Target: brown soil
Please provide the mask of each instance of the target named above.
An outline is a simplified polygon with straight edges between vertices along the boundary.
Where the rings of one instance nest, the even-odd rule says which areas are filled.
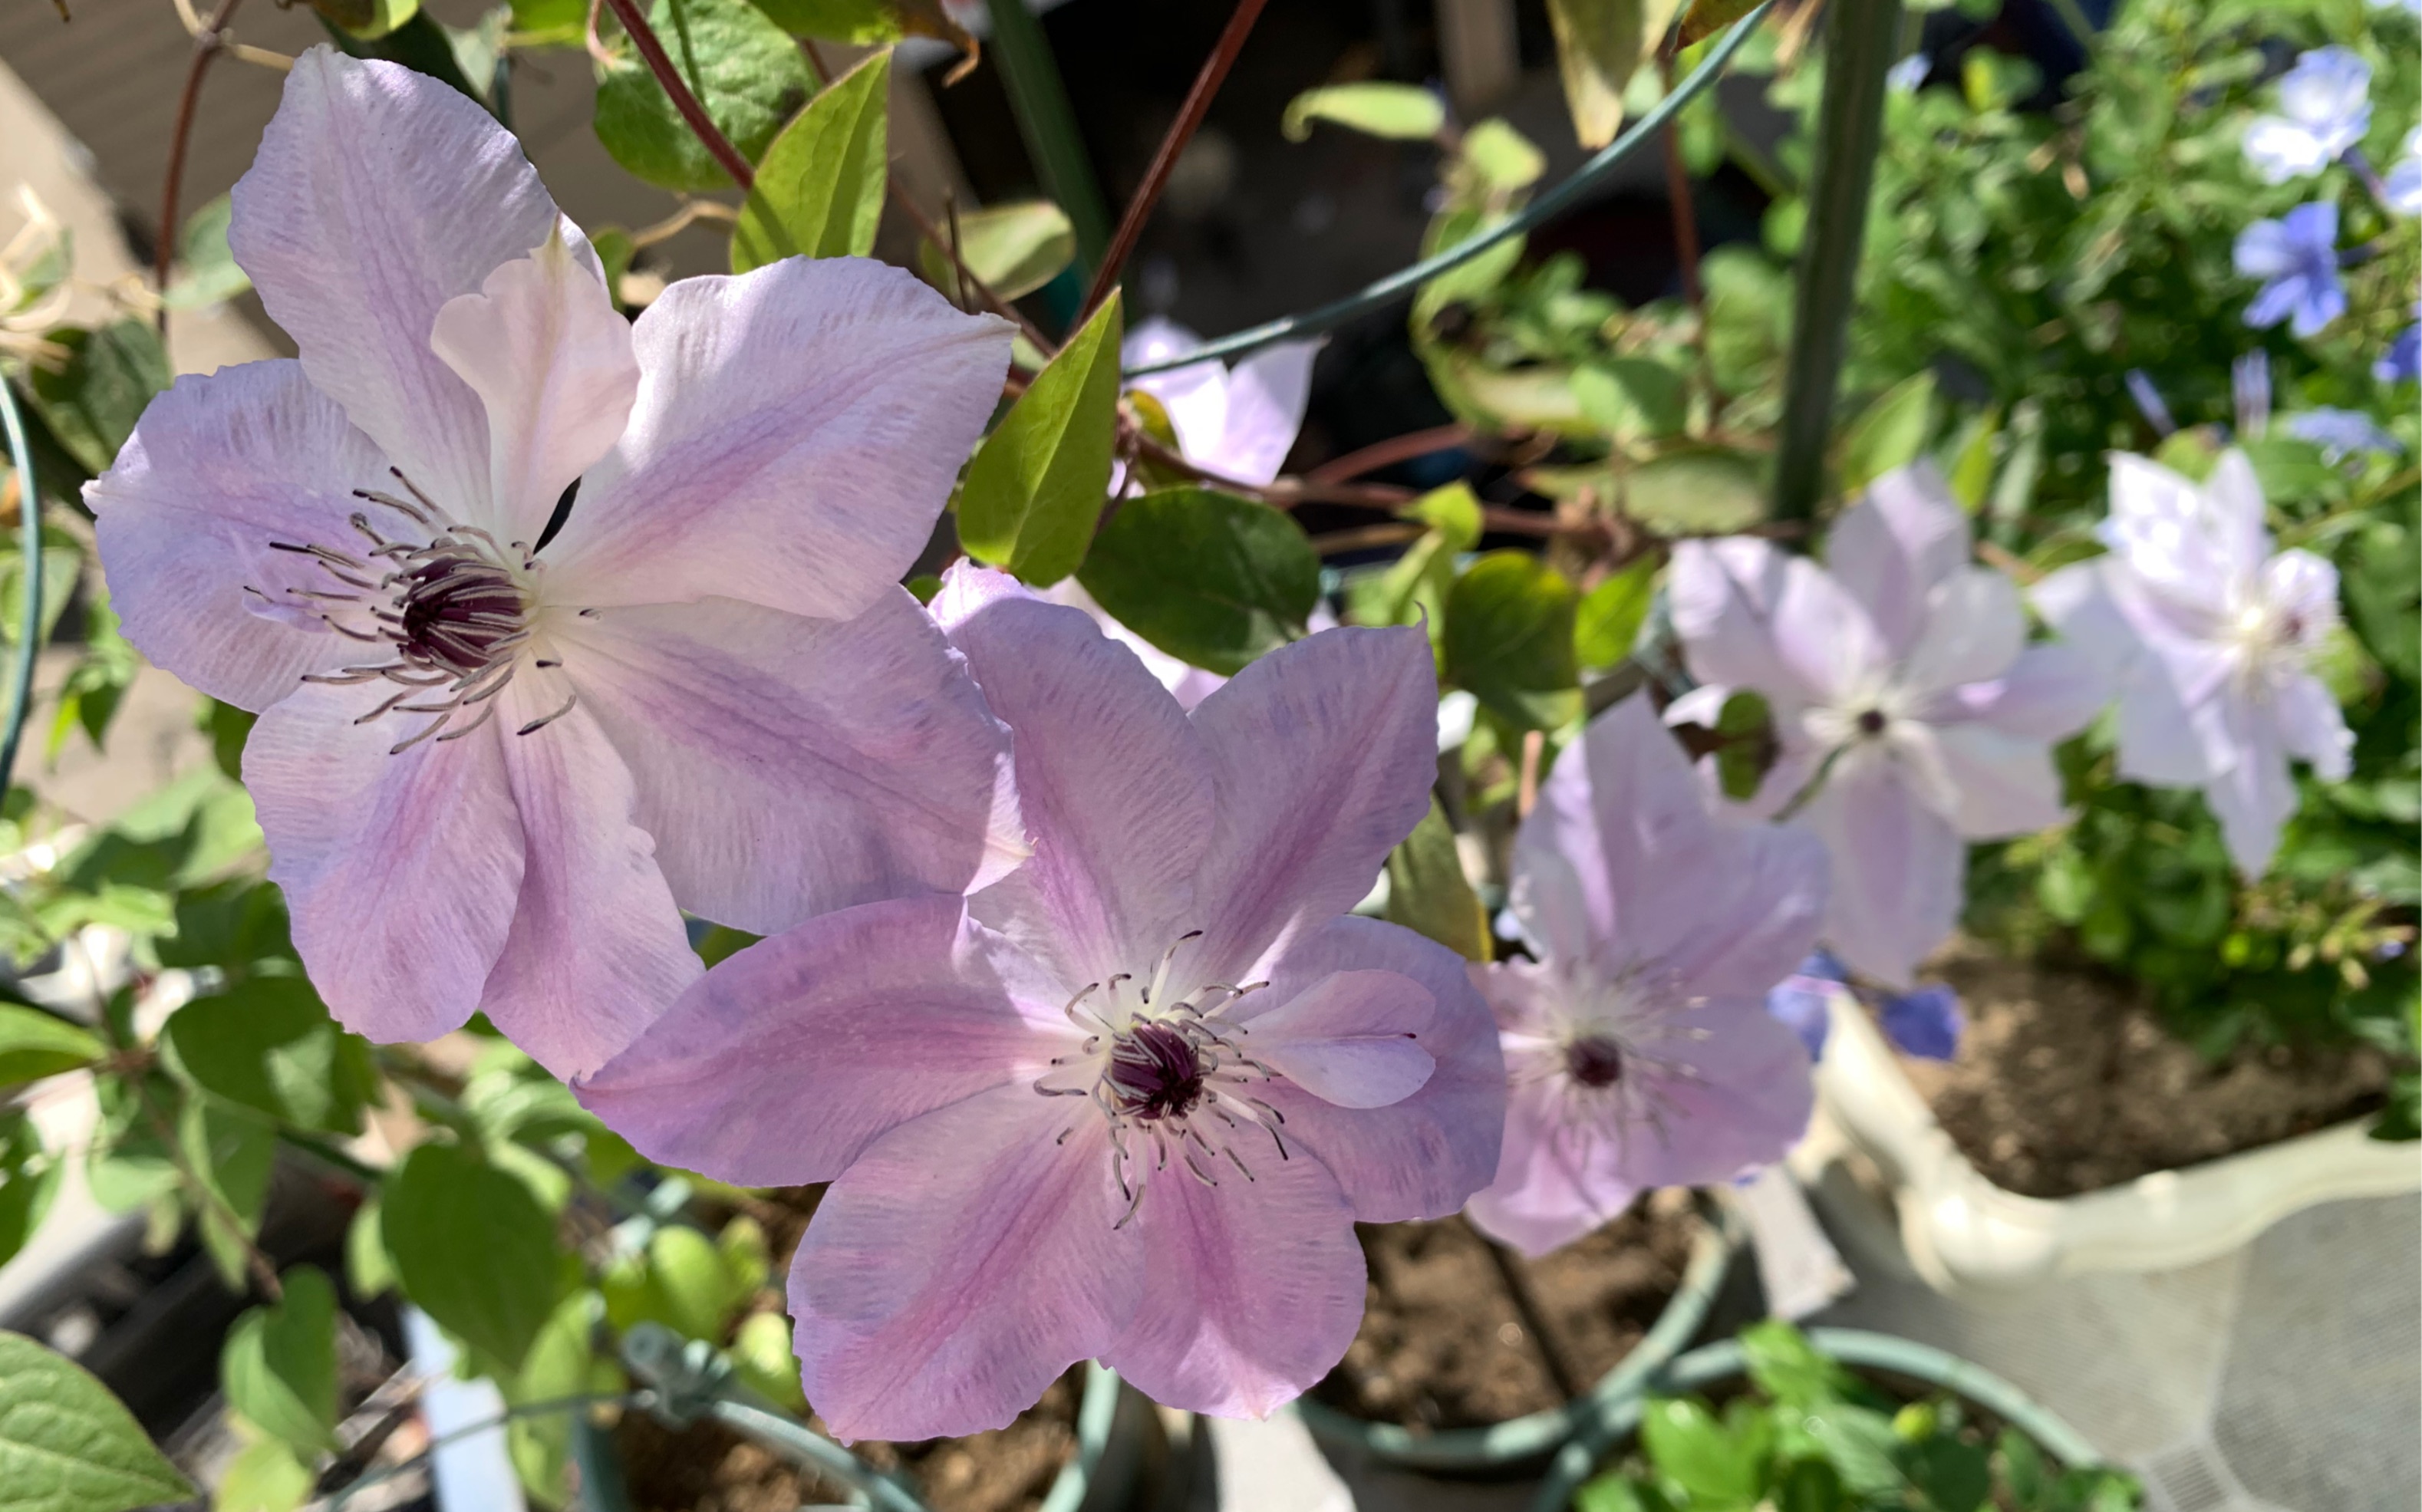
[[[1441,1221],[1365,1226],[1360,1232],[1370,1271],[1364,1322],[1340,1366],[1313,1389],[1315,1397],[1355,1417],[1424,1430],[1489,1425],[1563,1405],[1561,1394],[1487,1242],[1460,1218]],[[1584,1392],[1634,1348],[1677,1291],[1700,1221],[1688,1190],[1655,1191],[1616,1221],[1537,1262],[1504,1252],[1569,1378]]]
[[[965,1438],[904,1444],[864,1441],[855,1451],[876,1468],[904,1473],[933,1512],[1033,1512],[1076,1447],[1076,1416],[1083,1380],[1081,1366],[1052,1384],[1039,1404],[1005,1428]],[[841,1488],[810,1475],[757,1444],[710,1422],[670,1431],[641,1412],[627,1412],[616,1429],[635,1512],[793,1512],[804,1503],[842,1501]]]
[[[2168,1032],[2147,1002],[2122,980],[2089,967],[2055,960],[2005,958],[1962,943],[1932,965],[1959,994],[1970,1021],[1957,1061],[1948,1063],[1903,1058],[1902,1064],[1960,1151],[1990,1179],[2008,1191],[2046,1198],[2070,1196],[2285,1140],[2379,1108],[2391,1077],[2387,1060],[2370,1047],[2333,1049],[2245,1046],[2216,1065]]]

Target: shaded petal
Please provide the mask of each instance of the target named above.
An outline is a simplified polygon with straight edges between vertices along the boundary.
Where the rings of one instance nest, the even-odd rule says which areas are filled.
[[[506,943],[524,874],[523,837],[494,723],[456,742],[424,741],[397,755],[389,748],[419,728],[422,717],[396,715],[357,723],[395,690],[376,681],[353,686],[314,687],[266,709],[249,734],[242,768],[272,855],[268,876],[283,890],[292,917],[293,940],[314,984],[338,1021],[378,1042],[421,1041],[460,1027],[481,1003],[484,984]]]
[[[1503,1117],[1505,1079],[1497,1030],[1487,1007],[1471,986],[1463,958],[1407,929],[1347,915],[1298,937],[1273,967],[1271,986],[1248,1000],[1282,1004],[1334,972],[1371,969],[1409,976],[1433,995],[1435,1018],[1420,1041],[1436,1063],[1431,1077],[1415,1095],[1382,1108],[1348,1110],[1281,1079],[1260,1084],[1250,1090],[1281,1111],[1287,1142],[1309,1150],[1337,1178],[1359,1221],[1375,1222],[1444,1217],[1488,1180],[1497,1164]]]
[[[2007,838],[2036,831],[2059,823],[2064,815],[2060,778],[2046,742],[1974,722],[1940,726],[1915,726],[1905,738],[1927,745],[1957,797],[1948,814],[1962,837],[1974,841]]]
[[[1951,935],[1960,907],[1966,854],[1964,843],[1947,821],[1921,802],[1895,761],[1871,745],[1847,748],[1803,812],[1803,822],[1825,842],[1832,865],[1824,939],[1848,967],[1895,988],[1907,987],[1917,963]]]
[[[1195,667],[1164,652],[1108,614],[1083,587],[1077,578],[1072,575],[1042,591],[1038,596],[1047,602],[1079,609],[1090,616],[1104,635],[1128,648],[1154,676],[1176,700],[1180,708],[1189,712],[1227,680],[1223,675]],[[963,563],[967,572],[976,570]]]
[[[2336,701],[2323,684],[2311,674],[2292,672],[2276,685],[2273,695],[2275,717],[2285,749],[2311,764],[2316,776],[2327,781],[2342,781],[2351,774],[2353,739]]]
[[[741,276],[683,278],[646,309],[632,331],[641,375],[636,407],[620,444],[588,477],[569,522],[547,554],[568,602],[625,606],[723,595],[820,619],[851,619],[890,593],[926,543],[961,466],[998,402],[1012,328],[999,318],[964,314],[905,271],[865,260],[788,258]]]
[[[1250,1019],[1246,1048],[1256,1059],[1325,1101],[1348,1109],[1374,1109],[1396,1103],[1417,1093],[1435,1072],[1436,1063],[1420,1042],[1436,1019],[1436,1000],[1418,982],[1387,970],[1342,970],[1318,982],[1281,1006]]]
[[[1692,1034],[1679,1063],[1643,1060],[1636,1074],[1654,1080],[1647,1096],[1658,1110],[1655,1123],[1630,1123],[1613,1130],[1615,1173],[1633,1189],[1712,1185],[1729,1181],[1754,1168],[1779,1160],[1804,1133],[1814,1106],[1814,1084],[1809,1056],[1799,1033],[1768,1013],[1762,1001],[1753,998],[1711,997],[1681,1016]]]
[[[642,826],[657,837],[658,862],[681,905],[700,915],[761,934],[785,928],[812,914],[932,888],[954,892],[1000,875],[1023,852],[1009,783],[1008,737],[941,635],[904,591],[895,587],[856,620],[816,621],[728,599],[607,609],[556,623],[569,675],[634,774]]]
[[[1202,859],[1196,896],[1208,969],[1235,982],[1283,939],[1348,910],[1368,892],[1388,854],[1427,811],[1436,773],[1437,684],[1428,636],[1419,627],[1328,629],[1258,658],[1203,701],[1191,718],[1213,764],[1219,822]]]
[[[2114,679],[2098,659],[2078,643],[2065,641],[2028,645],[2002,676],[1957,689],[1957,709],[1961,717],[1982,723],[2007,734],[2049,742],[2062,740],[2084,728],[2114,695]],[[2115,650],[2123,655],[2132,637],[2123,636]]]
[[[124,635],[149,658],[212,697],[257,712],[297,689],[300,675],[363,659],[367,647],[327,629],[298,591],[350,591],[309,557],[272,549],[270,543],[322,543],[343,551],[362,543],[346,520],[364,506],[352,491],[391,485],[384,459],[336,403],[312,387],[292,359],[227,367],[209,376],[183,376],[150,403],[110,471],[86,486],[104,571]]]
[[[2026,622],[2018,589],[2006,575],[1990,568],[1974,567],[1958,571],[1928,594],[1917,639],[1902,669],[1903,685],[1924,696],[1997,678],[2009,669],[2026,644]]]
[[[1535,1259],[1545,1255],[1616,1219],[1641,1191],[1615,1167],[1616,1145],[1595,1129],[1563,1115],[1560,1083],[1549,1077],[1530,1080],[1516,1089],[1509,1105],[1502,1155],[1494,1181],[1470,1201],[1466,1214],[1481,1231]]]
[[[507,732],[498,739],[523,836],[525,868],[512,927],[486,984],[480,1007],[500,1031],[555,1075],[567,1079],[593,1069],[637,1036],[702,970],[654,855],[654,842],[637,823],[633,777],[588,711],[575,707],[525,736]],[[553,713],[570,692],[562,680],[525,671],[498,696],[495,729],[515,732]]]
[[[1039,1097],[1022,1084],[979,1094],[904,1124],[875,1142],[827,1190],[792,1265],[789,1294],[806,1395],[838,1438],[913,1441],[1004,1427],[1073,1362],[1108,1353],[1136,1313],[1146,1249],[1136,1225],[1117,1227],[1124,1205],[1112,1176],[1107,1121],[1091,1109]]]
[[[976,901],[978,914],[1057,966],[1075,986],[1122,971],[1142,973],[1185,928],[1203,852],[1217,823],[1213,768],[1184,712],[1127,649],[1106,638],[1085,613],[1011,591],[1003,575],[961,564],[936,604],[987,700],[1013,731],[1020,807],[1032,836],[1032,858]]]
[[[875,1140],[902,1124],[985,1091],[1010,1084],[1040,1105],[1026,1088],[1073,1039],[1049,984],[1000,937],[967,919],[960,897],[932,895],[876,903],[819,917],[727,958],[687,991],[633,1045],[574,1088],[584,1105],[652,1159],[745,1186],[794,1185],[836,1178]]]
[[[563,492],[616,443],[628,418],[639,381],[629,325],[616,309],[598,272],[576,257],[559,234],[489,274],[479,292],[457,295],[438,310],[430,342],[433,351],[480,397],[488,425],[490,515],[483,521],[504,540],[536,544]]]
[[[1361,1320],[1367,1276],[1350,1209],[1333,1176],[1312,1158],[1281,1160],[1264,1156],[1250,1158],[1253,1179],[1223,1166],[1216,1188],[1205,1188],[1173,1165],[1150,1180],[1139,1216],[1150,1281],[1131,1323],[1102,1359],[1145,1394],[1164,1406],[1223,1416],[1265,1417],[1314,1384],[1341,1361]]]
[[[1763,539],[1734,537],[1711,542],[1686,540],[1675,544],[1667,581],[1670,614],[1694,678],[1703,683],[1755,689],[1770,697],[1805,701],[1806,692],[1776,646],[1773,618],[1790,559]]]
[[[2267,708],[2257,706],[2233,687],[2215,700],[2210,712],[2233,752],[2233,763],[2204,784],[2206,801],[2222,827],[2224,840],[2235,864],[2247,878],[2262,877],[2275,855],[2282,828],[2299,801],[2283,739]]]
[[[584,265],[595,261],[576,229],[568,229],[514,137],[473,100],[435,79],[384,61],[356,60],[320,45],[297,57],[252,167],[235,186],[228,244],[274,321],[296,342],[306,372],[398,466],[454,517],[480,524],[490,495],[488,426],[479,398],[433,351],[430,339],[441,307],[561,231]]]
[[[1863,606],[1895,656],[1907,655],[1917,639],[1929,592],[1968,562],[1972,544],[1968,520],[1931,461],[1922,461],[1875,479],[1859,503],[1837,519],[1829,529],[1825,554],[1826,568]]]
[[[2194,727],[2192,713],[2166,663],[2154,656],[2113,586],[2127,569],[2118,559],[2100,559],[2060,569],[2035,585],[2031,598],[2038,612],[2063,635],[2061,645],[2088,659],[2101,675],[2111,679],[2116,701],[2116,729],[2122,774],[2132,780],[2170,785],[2196,785],[2212,773],[2211,757]],[[2024,655],[2012,670],[2013,679],[2027,663]],[[2030,648],[2029,655],[2050,648]]]
[[[1268,347],[1239,363],[1228,376],[1223,433],[1215,457],[1189,458],[1229,478],[1262,485],[1270,482],[1282,468],[1302,425],[1318,342],[1291,342]]]
[[[1207,467],[1219,449],[1227,430],[1229,372],[1217,359],[1206,359],[1136,378],[1130,387],[1152,395],[1168,414],[1183,454]],[[1127,333],[1122,343],[1123,365],[1130,369],[1173,359],[1198,349],[1203,343],[1197,333],[1160,317],[1150,317]]]

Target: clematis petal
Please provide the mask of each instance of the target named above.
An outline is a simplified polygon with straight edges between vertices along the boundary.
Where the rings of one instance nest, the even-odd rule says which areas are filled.
[[[1834,522],[1827,534],[1826,568],[1863,606],[1895,657],[1908,654],[1920,633],[1929,592],[1968,562],[1972,544],[1968,520],[1932,462],[1897,468],[1872,481],[1862,500]]]
[[[2026,622],[2018,587],[2005,575],[1988,567],[1959,569],[1927,594],[1917,638],[1899,674],[1905,686],[1924,696],[2001,677],[2017,659],[2025,644]]]
[[[1266,485],[1278,475],[1300,430],[1308,402],[1313,364],[1319,349],[1317,341],[1277,344],[1243,360],[1228,375],[1223,432],[1216,457],[1195,459],[1225,477]]]
[[[2064,815],[2060,778],[2046,743],[1977,723],[1918,727],[1911,737],[1927,745],[1957,797],[1947,814],[1962,837],[1972,841],[2005,839],[2036,831],[2058,823]]]
[[[1252,1057],[1327,1102],[1347,1109],[1380,1109],[1417,1093],[1435,1072],[1436,1063],[1420,1040],[1436,1020],[1436,1000],[1417,981],[1385,970],[1348,970],[1325,977],[1282,1004],[1249,1019],[1247,1049]]]
[[[1416,627],[1328,629],[1260,657],[1203,701],[1191,717],[1212,763],[1219,821],[1201,862],[1196,897],[1208,969],[1240,982],[1271,948],[1349,909],[1368,892],[1387,856],[1427,811],[1436,776],[1436,676],[1427,635]]]
[[[2084,728],[2114,695],[2114,680],[2093,654],[2073,641],[2029,644],[2000,677],[1957,689],[1957,711],[1961,717],[1975,720],[2008,734],[2047,742],[2062,740]],[[2128,637],[2115,648],[2124,654]]]
[[[381,1043],[426,1040],[461,1026],[481,1002],[482,988],[507,940],[525,868],[522,832],[494,724],[456,742],[424,741],[397,755],[389,751],[426,717],[398,715],[360,721],[393,691],[384,681],[351,686],[312,688],[266,709],[249,735],[243,773],[270,848],[269,878],[283,890],[291,914],[294,942],[314,984],[340,1023]]]
[[[2261,878],[2276,853],[2282,828],[2297,808],[2297,795],[2285,742],[2269,708],[2256,703],[2238,688],[2228,689],[2210,707],[2234,757],[2233,763],[2208,781],[2203,788],[2208,805],[2221,824],[2224,841],[2237,867],[2248,878]]]
[[[487,527],[502,540],[534,544],[541,539],[561,495],[620,438],[636,398],[638,377],[629,325],[617,311],[598,272],[575,256],[559,233],[488,275],[479,292],[457,295],[438,310],[430,342],[438,356],[479,396],[486,416],[490,453],[487,515],[469,522]]]
[[[1011,340],[1007,322],[963,313],[904,271],[862,259],[788,259],[740,276],[680,279],[637,320],[632,334],[641,376],[636,406],[620,444],[587,476],[570,519],[547,555],[567,602],[631,606],[722,595],[819,619],[851,619],[890,594],[927,541],[961,466],[998,402]]]
[[[1619,1217],[1641,1192],[1615,1166],[1615,1143],[1599,1129],[1565,1116],[1558,1100],[1563,1085],[1552,1078],[1540,1078],[1515,1088],[1509,1103],[1502,1157],[1493,1182],[1471,1198],[1466,1214],[1484,1233],[1534,1259],[1546,1255]]]
[[[1109,1353],[1138,1310],[1146,1245],[1136,1225],[1117,1226],[1124,1205],[1113,1178],[1107,1121],[1090,1113],[1072,1120],[1066,1104],[1015,1084],[979,1094],[904,1123],[873,1143],[828,1189],[793,1263],[788,1288],[807,1397],[839,1438],[911,1441],[1004,1427],[1073,1362]]]
[[[495,725],[523,838],[525,871],[511,931],[485,985],[481,1007],[497,1029],[557,1076],[567,1079],[595,1068],[637,1037],[701,971],[668,888],[653,858],[654,842],[637,823],[633,777],[588,711],[575,706],[526,735],[512,733],[556,712],[570,691],[560,679],[525,672],[498,695]]]
[[[1076,578],[1072,575],[1046,589],[1038,596],[1046,602],[1077,608],[1090,616],[1104,635],[1131,650],[1160,685],[1175,698],[1181,709],[1189,712],[1227,680],[1223,675],[1192,666],[1164,652],[1108,614]]]
[[[1209,358],[1134,379],[1132,386],[1154,397],[1169,417],[1183,454],[1203,465],[1211,465],[1227,434],[1230,377],[1225,366]],[[1197,333],[1158,316],[1139,323],[1122,341],[1123,362],[1128,369],[1171,360],[1198,349],[1203,343]]]
[[[1463,958],[1408,930],[1349,914],[1298,936],[1271,969],[1270,1000],[1282,1003],[1336,971],[1378,970],[1408,976],[1430,991],[1437,1015],[1421,1041],[1436,1066],[1418,1093],[1382,1108],[1347,1110],[1284,1080],[1258,1084],[1252,1093],[1279,1109],[1289,1146],[1301,1145],[1331,1172],[1352,1205],[1357,1221],[1378,1222],[1446,1216],[1488,1180],[1497,1164],[1506,1091],[1502,1055],[1489,1009],[1471,987]]]
[[[1786,562],[1773,618],[1774,643],[1791,679],[1785,686],[1805,689],[1814,701],[1834,705],[1869,693],[1892,660],[1889,650],[1864,608],[1826,571],[1804,559],[1795,558]]]
[[[609,609],[555,622],[568,674],[634,774],[642,826],[658,838],[658,861],[678,901],[694,913],[757,933],[773,933],[817,913],[929,889],[955,891],[997,878],[1023,854],[1008,774],[1008,738],[944,639],[904,591],[896,587],[856,620],[816,621],[727,598]]]
[[[1142,969],[1195,921],[1190,913],[1204,846],[1219,824],[1213,768],[1184,712],[1128,650],[1105,637],[1083,611],[1043,602],[1012,588],[1003,575],[962,563],[936,603],[988,701],[1013,730],[1020,806],[1032,835],[1032,858],[976,901],[978,914],[1055,965],[1074,986]]]
[[[1668,577],[1668,597],[1674,627],[1683,642],[1691,673],[1700,683],[1757,689],[1769,697],[1805,702],[1807,693],[1775,644],[1774,614],[1784,588],[1787,559],[1765,540],[1735,536],[1712,542],[1687,540],[1676,543]]]
[[[1035,1079],[1073,1037],[1055,1000],[1063,996],[999,936],[967,919],[960,897],[934,894],[882,902],[822,916],[731,956],[683,994],[637,1041],[574,1087],[583,1104],[652,1159],[747,1186],[792,1185],[836,1178],[875,1140],[903,1124],[990,1089]]]
[[[2241,449],[2231,448],[2222,453],[2202,489],[2206,532],[2220,549],[2222,564],[2233,576],[2258,572],[2272,554],[2273,541],[2267,523],[2267,507],[2261,485],[2249,458]]]
[[[335,402],[312,387],[291,358],[228,367],[209,376],[184,376],[149,405],[110,471],[86,486],[103,566],[124,635],[151,660],[212,697],[257,712],[294,691],[305,672],[328,670],[361,658],[365,647],[328,629],[304,592],[351,591],[310,557],[273,548],[272,543],[326,544],[344,551],[360,543],[347,518],[365,507],[352,490],[391,485],[383,458]]]
[[[1895,988],[1907,988],[1917,963],[1948,937],[1958,917],[1966,857],[1965,845],[1949,823],[1922,803],[1895,762],[1870,746],[1847,748],[1803,812],[1803,822],[1825,842],[1832,866],[1824,939],[1843,963]]]
[[[228,244],[273,319],[297,343],[305,371],[394,463],[455,518],[476,522],[490,499],[489,428],[479,397],[434,352],[430,339],[441,307],[451,298],[478,291],[492,273],[560,233],[593,275],[595,259],[576,230],[568,228],[512,135],[469,97],[426,75],[383,61],[355,60],[322,45],[297,57],[252,167],[235,186]]]
[[[1316,1160],[1299,1156],[1286,1161],[1260,1153],[1247,1157],[1253,1177],[1222,1165],[1216,1188],[1204,1188],[1173,1165],[1151,1179],[1139,1215],[1149,1281],[1131,1322],[1102,1358],[1146,1395],[1168,1407],[1230,1417],[1265,1417],[1314,1384],[1341,1361],[1361,1320],[1367,1277],[1349,1206],[1332,1175]]]
[[[2307,673],[2291,673],[2274,690],[2273,715],[2284,748],[2311,764],[2316,776],[2326,781],[2343,781],[2351,773],[2353,738],[2335,698],[2319,679]]]
[[[1614,1172],[1634,1189],[1724,1183],[1754,1168],[1780,1160],[1805,1131],[1814,1105],[1814,1083],[1807,1051],[1798,1032],[1768,1013],[1761,1000],[1715,996],[1690,1010],[1684,1018],[1693,1034],[1677,1063],[1646,1063],[1638,1074],[1658,1079],[1653,1096],[1660,1113],[1656,1123],[1626,1126],[1615,1133]]]
[[[2212,756],[2196,732],[2185,693],[2165,662],[2152,654],[2112,586],[2126,566],[2115,559],[2100,559],[2060,569],[2036,585],[2031,598],[2038,612],[2064,635],[2062,644],[2088,657],[2112,681],[2116,698],[2116,726],[2122,773],[2132,780],[2172,785],[2197,785],[2212,775]]]

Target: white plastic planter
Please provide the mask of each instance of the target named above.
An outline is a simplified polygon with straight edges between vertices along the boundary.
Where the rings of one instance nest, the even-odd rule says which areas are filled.
[[[2006,1292],[2090,1272],[2167,1270],[2227,1254],[2297,1210],[2330,1201],[2422,1192],[2422,1145],[2371,1141],[2362,1119],[2178,1171],[2150,1173],[2120,1186],[2062,1199],[2031,1198],[1998,1188],[1969,1161],[1940,1126],[1876,1025],[1856,1004],[1835,998],[1830,1037],[1816,1076],[1822,1110],[1850,1145],[1870,1159],[1889,1186],[1908,1259],[1927,1284],[1948,1295]]]

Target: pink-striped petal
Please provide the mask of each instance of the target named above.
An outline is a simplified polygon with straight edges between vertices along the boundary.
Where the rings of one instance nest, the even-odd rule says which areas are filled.
[[[1928,593],[1968,563],[1971,546],[1969,522],[1931,461],[1923,461],[1875,479],[1861,500],[1833,523],[1827,535],[1826,568],[1863,606],[1895,656],[1908,655],[1919,638]]]
[[[1436,1000],[1420,983],[1388,970],[1351,970],[1332,973],[1276,1008],[1249,1019],[1247,1051],[1255,1059],[1327,1102],[1347,1109],[1375,1109],[1399,1102],[1418,1092],[1436,1071],[1435,1061],[1420,1041],[1437,1020]]]

